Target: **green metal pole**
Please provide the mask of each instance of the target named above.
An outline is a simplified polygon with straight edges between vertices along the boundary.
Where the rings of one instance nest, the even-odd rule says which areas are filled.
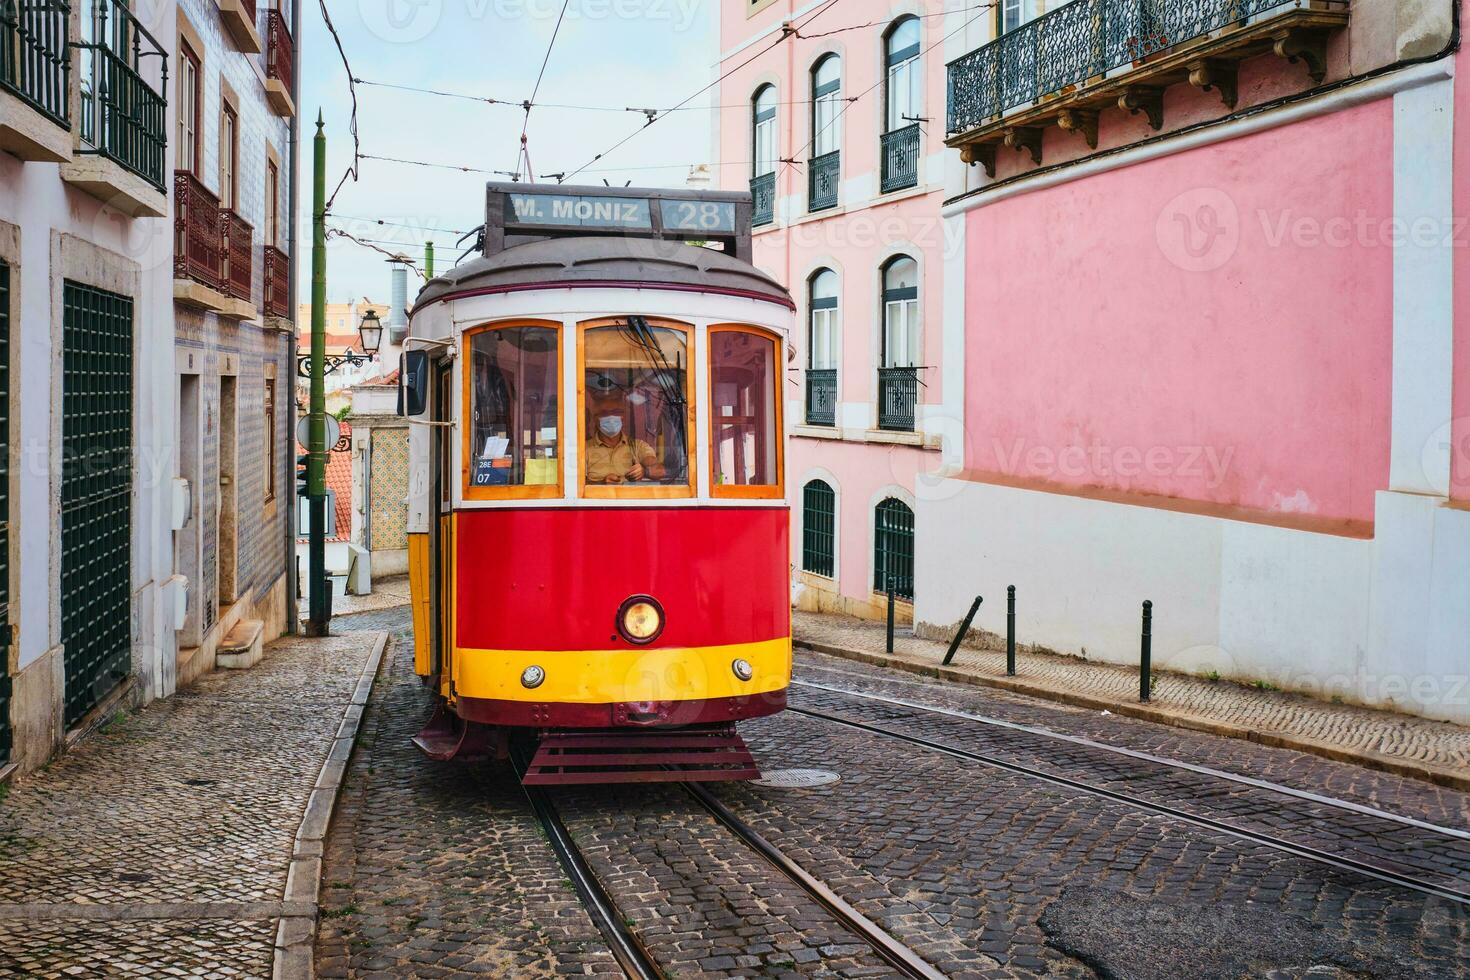
[[[434,247],[432,241],[427,241],[425,247],[425,274],[426,278],[432,279],[434,275]]]
[[[322,118],[319,111],[313,151],[312,303],[307,490],[309,505],[309,570],[310,596],[307,635],[324,637],[329,632],[330,604],[325,566],[326,442],[324,370],[325,362],[325,307],[326,285],[325,222],[325,153],[326,143]]]

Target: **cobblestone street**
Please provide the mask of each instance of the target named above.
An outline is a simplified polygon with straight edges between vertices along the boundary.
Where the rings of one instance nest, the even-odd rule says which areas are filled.
[[[746,825],[942,974],[950,976],[1180,977],[1470,977],[1470,916],[1461,896],[1470,890],[1470,797],[1451,789],[1295,752],[1036,700],[1013,693],[954,685],[811,653],[798,655],[791,711],[741,727],[767,777],[798,768],[831,771],[837,781],[809,788],[711,783],[712,793]],[[619,966],[504,764],[427,762],[407,742],[427,714],[429,699],[412,671],[405,609],[350,616],[352,626],[394,631],[328,843],[316,964],[329,977],[620,975]],[[896,972],[863,941],[674,785],[550,789],[561,820],[626,925],[666,976],[889,976]],[[886,730],[994,761],[987,765],[893,739]]]

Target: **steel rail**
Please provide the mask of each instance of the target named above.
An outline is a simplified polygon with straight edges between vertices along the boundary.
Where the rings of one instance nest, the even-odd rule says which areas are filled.
[[[1322,805],[1401,824],[1455,839],[1470,841],[1470,831],[1442,825],[1350,801],[1226,771],[1039,727],[873,693],[857,691],[814,682],[792,679],[791,685],[919,710],[1090,748],[1256,788]],[[815,669],[851,676],[864,676],[836,668],[819,666]],[[912,686],[924,687],[913,682],[901,681]]]
[[[522,784],[523,791],[542,826],[556,855],[588,913],[608,944],[609,951],[627,976],[633,980],[665,980],[666,976],[618,912],[615,904],[589,866],[561,820],[547,794],[539,788]],[[526,760],[521,752],[514,752],[514,761],[517,771],[524,771]]]
[[[945,976],[912,950],[861,913],[742,820],[698,783],[684,782],[685,790],[722,824],[762,857],[776,870],[801,888],[815,901],[824,908],[845,928],[864,941],[880,959],[904,976],[926,980],[944,980]]]
[[[955,758],[984,765],[1178,820],[1202,828],[1281,851],[1303,859],[1450,901],[1460,905],[1470,906],[1470,894],[1310,847],[1274,838],[1267,834],[1233,826],[1222,821],[1189,813],[1168,805],[1140,799],[1121,792],[955,747],[910,734],[896,732],[871,724],[811,709],[788,706],[789,711],[914,745]]]

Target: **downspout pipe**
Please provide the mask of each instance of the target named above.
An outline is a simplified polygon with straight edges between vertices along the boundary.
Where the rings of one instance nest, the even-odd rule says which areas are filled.
[[[297,598],[299,589],[295,544],[297,537],[296,521],[298,508],[295,495],[295,420],[299,326],[297,319],[299,308],[298,198],[301,100],[300,96],[301,64],[301,1],[292,0],[291,28],[293,40],[292,98],[297,111],[291,117],[289,143],[288,222],[288,254],[290,258],[288,274],[288,307],[293,328],[288,343],[288,356],[284,369],[289,382],[289,418],[284,486],[288,488],[284,551],[286,566],[286,625],[288,633],[295,634],[301,629]]]

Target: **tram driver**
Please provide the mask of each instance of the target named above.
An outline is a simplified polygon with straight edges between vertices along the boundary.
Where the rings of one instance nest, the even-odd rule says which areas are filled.
[[[584,454],[585,479],[588,484],[616,484],[665,479],[668,472],[651,445],[625,432],[625,421],[629,415],[627,394],[614,385],[604,382],[590,398],[591,424]]]

